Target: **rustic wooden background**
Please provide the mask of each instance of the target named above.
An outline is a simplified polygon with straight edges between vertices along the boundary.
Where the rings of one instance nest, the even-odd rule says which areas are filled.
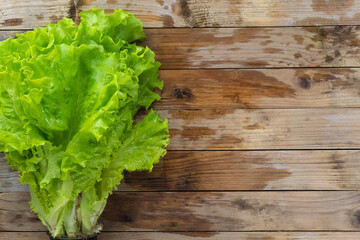
[[[78,21],[78,12],[95,7],[106,9],[109,13],[114,8],[121,8],[134,13],[143,21],[148,39],[145,43],[153,49],[162,63],[161,78],[166,82],[162,93],[163,99],[153,106],[169,119],[172,139],[168,154],[155,168],[152,174],[142,173],[128,174],[118,191],[111,196],[100,222],[105,224],[101,239],[170,240],[216,239],[221,240],[279,240],[302,239],[339,240],[360,239],[360,103],[360,1],[353,0],[113,0],[0,0],[0,38],[57,21],[65,16]],[[0,155],[0,240],[46,240],[45,229],[28,208],[29,195],[24,187],[17,183],[16,175],[6,164],[6,160]]]

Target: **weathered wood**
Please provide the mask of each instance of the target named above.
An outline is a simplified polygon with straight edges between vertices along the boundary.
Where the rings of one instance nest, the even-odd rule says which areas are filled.
[[[360,125],[357,120],[360,119],[360,110],[356,108],[329,109],[319,108],[317,109],[267,109],[259,110],[253,109],[245,110],[241,109],[235,110],[160,110],[161,116],[169,119],[169,125],[171,137],[171,142],[167,149],[178,150],[214,150],[285,149],[338,149],[345,148],[354,149],[360,147]]]
[[[27,186],[19,183],[18,176],[17,172],[11,168],[8,164],[6,159],[3,153],[0,153],[0,192],[6,192],[10,191],[11,192],[24,191],[28,191],[28,190]]]
[[[164,70],[160,71],[160,78],[164,80],[164,88],[161,94],[162,100],[153,106],[157,109],[223,109],[246,108],[303,108],[326,107],[360,107],[359,88],[360,90],[360,70],[355,68],[351,69],[339,68],[327,69],[329,68],[301,69],[294,69],[232,70]]]
[[[294,192],[160,192],[138,192],[114,193],[109,199],[108,204],[101,218],[100,222],[104,224],[104,231],[215,231],[207,236],[216,236],[216,231],[263,231],[282,230],[291,231],[295,230],[308,231],[321,230],[358,231],[360,227],[359,215],[360,193],[356,192],[337,191],[317,192],[301,192]],[[29,197],[28,193],[2,193],[0,197],[0,231],[44,231],[42,224],[36,219],[34,214],[30,214],[28,205]]]
[[[140,0],[135,1],[129,0],[80,0],[32,1],[4,0],[0,2],[0,28],[5,29],[17,29],[32,28],[42,26],[49,22],[55,22],[63,17],[69,17],[76,18],[78,12],[82,10],[88,10],[93,7],[97,7],[110,12],[115,8],[121,8],[133,13],[143,21],[145,27],[175,27],[214,26],[218,27],[225,26],[237,27],[248,26],[281,26],[334,25],[359,25],[360,2],[352,0],[336,1],[312,0],[277,1],[261,0],[254,1],[250,0],[237,1],[233,0]]]
[[[330,27],[276,28],[243,28],[237,29],[233,28],[169,29],[146,29],[148,40],[144,42],[157,54],[157,59],[163,64],[162,69],[207,68],[251,68],[284,67],[348,67],[360,65],[360,26],[336,26]]]
[[[358,240],[360,237],[360,232],[285,232],[262,232],[258,233],[254,232],[220,232],[215,234],[210,232],[137,232],[102,232],[100,235],[100,240],[125,240],[129,239],[136,240],[204,240],[204,236],[206,240],[302,240],[306,239],[329,240]],[[0,240],[48,240],[47,235],[43,232],[0,232]]]
[[[44,0],[29,1],[11,0],[2,0],[0,3],[0,29],[29,29],[44,26],[48,23],[55,23],[60,20],[64,17],[70,17],[74,18],[75,14],[74,3],[77,0],[50,0],[52,1]]]
[[[128,174],[118,190],[134,191],[175,190],[179,191],[226,190],[356,190],[360,189],[360,177],[358,172],[360,168],[359,151],[296,151],[232,152],[228,151],[202,152],[183,151],[179,152],[170,152],[154,169],[152,173],[142,172],[136,172]]]
[[[360,26],[337,26],[333,27],[273,28],[215,28],[145,29],[148,39],[140,45],[148,45],[157,55],[156,59],[162,63],[162,69],[186,69],[209,68],[257,68],[290,67],[347,67],[360,66]]]
[[[360,190],[360,163],[359,159],[360,151],[353,150],[351,151],[264,151],[260,152],[246,151],[242,152],[224,151],[196,152],[192,151],[168,152],[167,156],[156,165],[152,173],[144,172],[138,172],[128,173],[119,187],[119,191],[166,191],[173,190],[178,191],[247,190]],[[27,187],[18,182],[17,175],[14,171],[10,171],[4,158],[0,162],[0,192],[9,192],[28,191]]]
[[[360,2],[351,0],[335,1],[313,0],[297,0],[291,1],[279,0],[244,0],[240,1],[236,0],[141,0],[134,1],[130,0],[110,0],[106,1],[100,0],[80,0],[79,7],[82,10],[88,10],[92,7],[98,7],[111,12],[113,8],[122,8],[133,13],[143,21],[145,27],[184,27],[209,26],[216,27],[229,26],[233,27],[248,26],[294,26],[317,25],[359,25]]]

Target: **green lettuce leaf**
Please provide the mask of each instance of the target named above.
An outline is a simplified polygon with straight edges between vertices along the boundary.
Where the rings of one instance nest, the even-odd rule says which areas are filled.
[[[134,125],[134,117],[140,108],[148,109],[153,102],[161,98],[154,90],[156,88],[162,89],[163,82],[158,80],[160,63],[155,61],[155,55],[149,48],[138,46],[132,42],[145,39],[141,21],[133,15],[122,10],[114,10],[113,14],[108,15],[102,10],[92,8],[90,12],[80,12],[81,23],[76,27],[72,20],[65,18],[56,24],[50,24],[22,34],[18,34],[16,39],[10,39],[0,42],[0,152],[5,152],[10,165],[19,171],[20,182],[29,185],[31,196],[30,206],[54,237],[70,237],[87,236],[97,232],[101,229],[97,221],[105,206],[108,197],[123,178],[123,171],[152,170],[153,166],[166,154],[165,147],[169,144],[168,123],[152,110],[138,123]]]

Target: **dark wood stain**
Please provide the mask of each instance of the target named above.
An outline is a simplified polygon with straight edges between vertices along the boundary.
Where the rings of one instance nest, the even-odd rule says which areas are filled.
[[[182,232],[180,233],[174,233],[177,234],[182,234],[180,235],[196,238],[205,238],[205,239],[215,235],[219,233],[210,232],[212,233],[206,232]]]
[[[54,14],[50,17],[51,23],[56,23],[64,17],[62,16],[58,16]],[[74,14],[72,17],[74,17],[74,20],[75,18]],[[75,11],[76,13],[76,10]]]
[[[198,70],[194,71],[161,71],[161,77],[167,81],[164,87],[161,102],[157,105],[163,108],[174,107],[187,107],[196,109],[204,107],[207,108],[222,108],[223,112],[200,112],[207,117],[217,118],[224,114],[230,114],[229,110],[224,110],[224,108],[230,109],[239,108],[258,108],[260,104],[257,99],[274,98],[295,98],[296,90],[290,85],[271,76],[266,75],[266,71],[258,70]],[[199,117],[197,112],[181,112],[173,110],[169,113],[176,114],[175,118],[185,119],[191,117],[191,119]],[[180,116],[176,113],[180,113],[185,116]],[[184,95],[184,89],[186,94]]]
[[[293,37],[296,42],[301,45],[303,44],[304,38],[303,36],[299,35],[294,35]]]
[[[342,60],[346,56],[352,56],[360,54],[360,50],[358,41],[358,32],[354,26],[336,26],[334,27],[326,27],[322,28],[326,33],[327,43],[328,47],[325,49],[324,56],[324,62],[327,63],[338,62]],[[341,50],[345,48],[347,50]],[[346,48],[343,46],[347,46]]]
[[[323,93],[328,95],[332,91],[346,90],[349,89],[356,88],[356,89],[360,88],[360,83],[355,79],[357,78],[353,75],[357,72],[353,69],[343,68],[329,68],[325,69],[318,69],[314,72],[304,69],[300,69],[296,70],[295,76],[298,78],[298,82],[299,86],[303,89],[310,89],[312,84],[321,84],[325,83],[330,85],[331,90]]]
[[[166,166],[167,166],[167,162],[169,157],[165,157],[165,158],[160,160],[158,164],[155,165],[152,172],[143,171],[131,172],[124,172],[124,179],[121,185],[120,184],[120,189],[133,191],[140,190],[153,190],[157,189],[162,190],[169,190],[171,189],[168,182],[166,175],[168,170]],[[129,188],[126,186],[132,186]],[[168,153],[168,155],[170,154],[172,153]]]
[[[223,134],[218,138],[213,138],[209,140],[208,147],[209,145],[208,149],[212,149],[214,145],[218,149],[228,148],[232,146],[236,146],[237,148],[245,141],[244,137],[228,134]]]
[[[299,84],[304,87],[313,83],[323,83],[330,82],[332,90],[340,90],[338,89],[344,90],[354,88],[360,88],[360,84],[356,79],[355,80],[353,74],[357,72],[353,69],[341,68],[333,68],[329,69],[317,69],[316,72],[310,74],[307,70],[298,70],[296,74],[299,79]],[[303,79],[310,83],[308,85]]]
[[[275,240],[275,238],[271,236],[265,236],[260,239],[262,240]]]
[[[130,194],[124,193],[115,194],[109,197],[108,204],[100,219],[100,222],[104,223],[105,228],[114,224],[115,223],[121,224],[124,228],[137,229],[148,229],[153,230],[158,229],[164,231],[175,231],[179,229],[187,229],[187,231],[197,231],[202,230],[202,237],[208,237],[216,235],[216,232],[203,232],[211,230],[213,223],[206,218],[202,218],[191,209],[193,205],[194,207],[206,204],[203,202],[215,197],[220,198],[222,194],[216,193],[202,194],[200,198],[195,195],[190,193],[188,194],[177,195],[166,193],[145,193],[147,192],[137,193],[135,192]],[[186,232],[172,232],[173,234],[188,235]],[[146,208],[146,212],[142,210]]]
[[[340,51],[339,50],[335,50],[334,53],[335,58],[336,57],[340,57],[341,55]]]
[[[183,18],[184,18],[185,22],[187,22],[191,27],[193,23],[192,22],[193,20],[191,18],[191,11],[187,0],[179,0],[178,3],[178,4],[180,7],[180,13]]]
[[[175,185],[175,189],[179,191],[190,191],[197,190],[197,187],[193,180],[192,181],[191,176],[192,175],[188,176],[183,179],[182,179]]]
[[[169,15],[163,15],[161,16],[161,20],[163,23],[163,27],[174,27],[174,23],[175,25],[173,18]]]
[[[356,209],[354,210],[349,214],[350,218],[350,220],[353,226],[357,228],[360,228],[360,209]]]
[[[265,129],[265,127],[259,125],[259,123],[255,123],[255,124],[248,125],[242,128],[248,130],[252,130]]]
[[[265,75],[263,72],[255,70],[238,70],[237,73],[237,79],[230,81],[234,90],[238,94],[237,96],[239,104],[248,105],[252,105],[255,103],[250,103],[251,99],[255,99],[261,97],[276,98],[295,97],[295,91],[292,87],[285,83],[280,81],[274,77]]]
[[[156,0],[156,1],[160,6],[164,6],[164,1],[162,0]]]
[[[69,2],[70,7],[68,13],[68,17],[72,19],[75,23],[78,13],[78,9],[77,2],[73,0],[70,0],[70,4]]]
[[[325,62],[327,62],[328,63],[333,61],[335,59],[331,56],[327,55],[325,58]]]
[[[22,24],[23,23],[23,19],[21,18],[13,18],[11,19],[6,19],[3,24],[5,26],[17,26]]]
[[[217,119],[233,113],[237,110],[234,109],[230,110],[217,109],[214,109],[210,110],[203,110],[199,111],[195,110],[168,110],[171,115],[173,119],[180,119],[187,120],[190,122],[194,122],[194,120],[199,119]]]
[[[302,57],[302,54],[300,53],[295,53],[294,56],[295,59],[298,59]]]
[[[266,41],[260,43],[261,46],[266,46],[271,43],[272,43],[274,42],[270,40],[266,40]]]
[[[174,97],[176,97],[178,99],[185,99],[190,100],[194,97],[193,96],[190,89],[188,88],[181,89],[179,88],[175,88],[173,92],[174,92]]]
[[[321,42],[322,46],[324,42],[327,39],[328,35],[327,28],[323,27],[306,27],[302,29],[309,31],[314,34],[312,38],[311,39],[315,42]]]
[[[285,169],[276,169],[267,163],[270,159],[260,154],[256,156],[249,156],[245,153],[227,151],[223,152],[218,151],[212,152],[170,151],[154,168],[152,173],[144,172],[138,172],[126,173],[123,183],[120,187],[121,190],[137,191],[142,190],[146,191],[163,190],[191,191],[198,190],[262,190],[267,186],[269,182],[285,178],[291,174]],[[259,169],[258,165],[264,165],[264,167]]]
[[[244,66],[249,67],[256,68],[261,67],[265,67],[271,65],[268,62],[260,60],[252,60],[254,61],[248,60],[250,61],[241,62]]]
[[[79,0],[78,2],[78,6],[85,6],[90,5],[97,0]]]
[[[253,206],[245,199],[239,199],[231,202],[231,206],[232,206],[238,209],[239,210],[246,210],[253,209]]]
[[[276,205],[270,204],[265,204],[259,201],[260,200],[242,198],[230,202],[230,206],[234,207],[235,208],[240,211],[248,211],[252,213],[253,214],[258,214],[268,210],[268,209],[272,209],[276,211],[276,210],[281,211],[280,207]]]
[[[36,19],[40,20],[44,19],[44,15],[42,14],[35,14]]]
[[[337,170],[344,169],[344,167],[345,161],[340,159],[343,159],[337,154],[335,153],[330,156],[330,162],[333,166],[332,165],[332,169]]]
[[[283,49],[277,48],[264,48],[263,52],[266,53],[282,53],[285,51]]]
[[[313,44],[309,44],[304,48],[309,51],[310,49],[315,47],[315,45]]]
[[[170,136],[182,135],[181,136],[182,138],[187,139],[192,141],[196,141],[200,139],[205,137],[207,138],[212,136],[215,135],[216,131],[207,127],[193,127],[183,126],[183,128],[182,130],[174,129],[170,129]]]

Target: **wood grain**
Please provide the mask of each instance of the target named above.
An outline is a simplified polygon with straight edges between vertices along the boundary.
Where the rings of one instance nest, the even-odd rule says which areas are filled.
[[[226,151],[184,151],[178,152],[171,151],[155,167],[152,173],[144,172],[125,173],[125,178],[118,188],[119,191],[184,191],[260,190],[360,190],[360,176],[358,172],[360,165],[359,157],[360,151],[356,150],[349,151],[246,151],[242,152]],[[18,182],[17,174],[8,167],[4,157],[0,161],[0,192],[9,192],[28,191],[26,185],[22,185]]]
[[[262,26],[302,26],[325,25],[359,25],[360,2],[352,0],[335,1],[315,0],[300,0],[288,1],[282,0],[278,1],[272,0],[244,0],[240,1],[234,0],[141,0],[134,1],[130,0],[77,0],[33,1],[3,0],[0,4],[0,28],[5,29],[19,29],[32,28],[43,26],[49,22],[54,22],[64,17],[77,18],[77,13],[82,10],[88,10],[93,7],[104,9],[108,12],[112,12],[112,9],[119,8],[124,9],[133,13],[143,21],[145,27],[225,27]]]
[[[335,191],[319,192],[305,192],[298,191],[294,192],[171,192],[140,192],[114,193],[109,199],[106,209],[102,215],[100,222],[104,224],[104,231],[184,231],[178,235],[187,235],[187,231],[213,231],[202,237],[215,236],[217,231],[283,231],[313,231],[317,230],[326,231],[336,230],[341,231],[359,231],[360,225],[359,217],[360,196],[358,192]],[[36,218],[34,214],[30,214],[28,205],[29,197],[28,193],[1,193],[0,198],[0,231],[45,231],[44,227]]]
[[[360,110],[356,108],[327,109],[319,108],[317,109],[265,109],[259,110],[255,109],[219,110],[161,110],[159,112],[163,118],[168,118],[171,138],[171,142],[167,149],[176,150],[239,150],[284,149],[355,149],[360,147],[360,126],[357,121],[360,117]]]
[[[30,29],[42,26],[44,26],[48,23],[55,23],[60,20],[64,17],[75,17],[74,4],[74,0],[50,0],[52,1],[44,0],[29,1],[11,0],[2,0],[0,3],[0,29]]]
[[[143,45],[147,44],[157,55],[157,60],[163,64],[161,69],[185,69],[208,68],[264,68],[275,67],[279,68],[288,67],[348,67],[360,65],[360,26],[334,26],[336,27],[268,28],[219,28],[149,29],[145,31],[148,38]]]
[[[298,108],[331,107],[360,107],[360,70],[356,68],[351,69],[343,68],[335,68],[331,69],[325,68],[311,68],[309,69],[277,69],[247,70],[243,69],[237,70],[223,70],[219,69],[215,70],[164,70],[160,71],[160,77],[164,82],[164,87],[161,93],[162,101],[155,103],[154,108],[159,109],[223,109],[246,108]]]
[[[19,183],[18,176],[17,172],[10,167],[3,153],[0,153],[0,192],[9,192],[28,191],[28,187],[25,185]]]
[[[242,152],[226,151],[204,152],[182,151],[180,152],[170,152],[154,169],[152,173],[142,172],[136,172],[128,174],[123,182],[119,187],[119,191],[164,191],[173,190],[178,191],[247,190],[360,190],[360,177],[357,170],[360,168],[359,151],[268,151],[258,152],[246,151]]]
[[[98,7],[111,12],[113,8],[122,8],[133,13],[143,21],[145,27],[220,27],[229,26],[233,27],[252,26],[293,26],[316,25],[359,25],[360,2],[352,0],[335,1],[315,0],[296,0],[292,1],[278,0],[190,0],[139,0],[135,1],[127,0],[110,0],[106,1],[100,0],[80,0],[79,7],[82,10],[88,10],[92,7]]]
[[[358,240],[360,237],[360,232],[299,232],[301,233],[293,232],[262,232],[258,233],[254,232],[220,232],[213,236],[207,236],[212,234],[208,232],[193,232],[181,233],[187,236],[178,234],[180,233],[162,232],[102,232],[100,235],[100,240],[125,240],[129,239],[136,240],[209,240],[302,240],[306,239],[329,240]],[[0,240],[35,240],[48,240],[47,235],[43,232],[0,232]],[[205,234],[206,238],[203,238]]]

